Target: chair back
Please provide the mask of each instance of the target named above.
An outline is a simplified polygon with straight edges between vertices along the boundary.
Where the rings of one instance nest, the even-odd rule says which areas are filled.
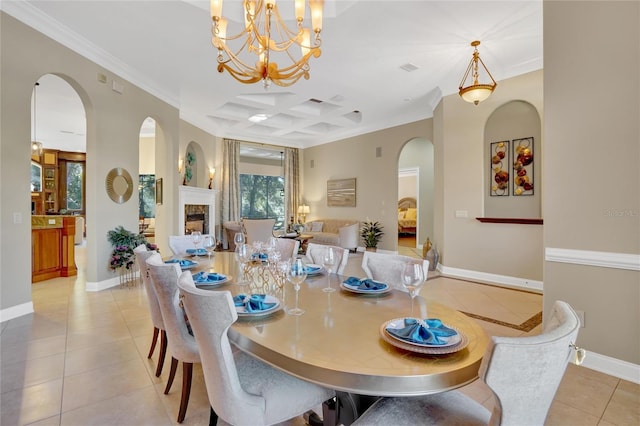
[[[155,291],[149,277],[148,266],[146,262],[147,259],[157,252],[155,251],[148,251],[146,246],[143,244],[133,249],[134,253],[142,281],[146,291],[152,322],[155,328],[161,330],[165,330],[161,311]]]
[[[187,249],[195,249],[196,247],[193,242],[192,235],[185,235],[177,236],[173,235],[169,237],[169,246],[174,256],[181,257],[187,255]],[[204,239],[208,234],[203,234],[201,241],[204,241]],[[201,242],[199,248],[203,248]]]
[[[155,253],[146,260],[152,285],[157,296],[167,336],[168,349],[174,358],[180,361],[189,363],[200,362],[199,352],[194,337],[189,333],[183,308],[180,306],[177,282],[181,272],[180,267],[176,264],[165,264],[159,254]]]
[[[336,258],[336,262],[331,268],[331,272],[341,275],[344,273],[348,260],[349,249],[335,246],[325,245],[314,243],[308,243],[306,253],[306,257],[310,263],[322,265],[324,251],[329,247],[333,248]]]
[[[545,322],[545,329],[541,335],[522,337],[492,337],[480,367],[479,376],[494,393],[497,400],[491,418],[490,424],[504,426],[530,424],[544,424],[547,414],[563,376],[572,351],[571,344],[576,343],[580,322],[578,316],[566,302],[556,300],[549,317]]]
[[[183,272],[178,282],[183,303],[199,347],[201,351],[201,362],[209,401],[212,407],[219,417],[231,424],[264,424],[263,420],[266,403],[265,397],[248,393],[242,388],[238,375],[234,358],[227,334],[228,329],[238,318],[230,291],[207,291],[196,288],[191,275]]]
[[[412,257],[400,255],[379,253],[375,252],[365,251],[361,266],[368,278],[385,283],[392,287],[404,291],[408,291],[402,286],[401,275],[404,267],[406,263],[422,263],[425,280],[427,279],[429,267],[429,261],[417,259]]]
[[[287,238],[277,238],[277,250],[280,252],[282,261],[286,261],[290,259],[294,259],[298,253],[300,243],[298,240]]]
[[[242,221],[246,236],[246,243],[251,244],[256,241],[267,242],[273,235],[273,228],[275,224],[275,219],[243,219]]]

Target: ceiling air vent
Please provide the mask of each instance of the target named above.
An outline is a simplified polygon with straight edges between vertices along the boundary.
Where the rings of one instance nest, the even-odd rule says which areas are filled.
[[[410,63],[406,63],[406,64],[400,66],[400,68],[407,72],[412,72],[420,68],[414,64]]]

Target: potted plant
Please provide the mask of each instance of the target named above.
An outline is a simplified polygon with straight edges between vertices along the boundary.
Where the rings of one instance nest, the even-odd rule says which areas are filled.
[[[367,251],[376,251],[377,245],[380,240],[384,234],[383,230],[383,226],[377,221],[372,222],[368,220],[363,223],[360,231],[360,235],[364,242]]]
[[[149,250],[156,250],[157,246],[148,242],[143,234],[136,234],[127,230],[123,226],[119,226],[107,233],[107,239],[113,248],[110,260],[110,268],[115,271],[119,269],[120,275],[121,285],[125,283],[133,280],[135,273],[135,257],[133,249],[141,244],[145,244]]]

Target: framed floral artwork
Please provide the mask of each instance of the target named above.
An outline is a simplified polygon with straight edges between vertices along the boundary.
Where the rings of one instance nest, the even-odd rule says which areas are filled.
[[[490,144],[490,166],[491,170],[490,177],[490,196],[509,196],[509,152],[510,144],[508,140],[504,141],[494,142]]]
[[[512,140],[513,159],[512,168],[513,195],[518,196],[534,195],[534,137],[525,137],[527,138],[516,139]]]

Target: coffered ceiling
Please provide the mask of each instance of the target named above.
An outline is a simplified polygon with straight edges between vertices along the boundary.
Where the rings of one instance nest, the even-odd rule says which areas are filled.
[[[3,0],[1,9],[178,108],[183,119],[217,136],[288,146],[308,147],[430,117],[441,97],[455,93],[473,52],[470,41],[481,40],[480,55],[497,81],[542,68],[542,1],[420,1],[326,0],[322,37],[322,56],[311,59],[311,77],[287,88],[273,85],[266,91],[261,84],[245,85],[216,70],[216,50],[211,44],[211,23],[208,10],[209,2],[200,0],[128,1],[25,1]],[[45,142],[49,134],[59,136],[61,132],[82,133],[72,123],[85,117],[49,120],[45,112],[38,115],[38,138]],[[223,13],[229,14],[239,6],[239,0],[226,0]],[[293,0],[278,0],[278,6],[284,11],[293,9]],[[59,114],[64,114],[64,104],[58,103]]]

